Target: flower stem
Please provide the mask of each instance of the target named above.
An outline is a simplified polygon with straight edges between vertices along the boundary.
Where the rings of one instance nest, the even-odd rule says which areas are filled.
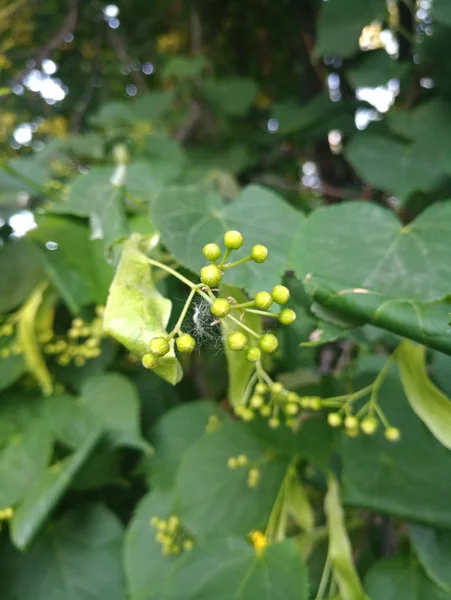
[[[197,290],[196,288],[192,288],[177,322],[172,331],[167,335],[168,339],[172,339],[174,336],[180,332],[181,326],[184,320],[192,301],[195,294],[196,294]]]
[[[231,252],[231,249],[227,248],[218,266],[221,270],[222,269],[225,262],[228,258]]]
[[[241,303],[233,305],[233,308],[236,309],[242,309],[250,307],[255,306],[255,300],[251,300],[251,301]]]
[[[252,260],[252,256],[250,255],[248,256],[233,262],[225,264],[224,265],[222,260],[220,266],[220,267],[223,271],[239,265],[243,264]]]
[[[277,318],[278,315],[274,313],[272,313],[268,311],[264,311],[256,309],[249,308],[245,308],[245,312],[273,318]]]

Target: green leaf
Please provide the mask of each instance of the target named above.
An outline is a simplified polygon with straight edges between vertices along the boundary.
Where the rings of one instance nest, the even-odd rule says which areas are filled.
[[[292,240],[303,217],[276,194],[260,186],[252,185],[243,189],[236,200],[225,204],[219,195],[209,188],[196,186],[167,189],[156,198],[152,207],[152,218],[162,237],[163,241],[178,261],[196,273],[205,263],[201,248],[207,243],[214,242],[221,244],[224,231],[237,229],[243,233],[245,240],[243,248],[233,253],[234,260],[248,255],[253,244],[262,244],[268,246],[269,254],[267,261],[262,265],[250,262],[227,272],[224,277],[225,283],[246,289],[250,294],[265,289],[270,289],[279,282],[283,272],[289,268],[289,256]]]
[[[139,418],[139,401],[135,387],[129,379],[120,373],[109,373],[91,376],[83,383],[80,404],[92,415],[99,425],[107,434],[109,441],[115,445],[127,445],[141,449],[148,450],[150,446],[141,438]]]
[[[151,524],[151,520],[154,516],[165,520],[171,513],[170,509],[172,498],[169,492],[154,490],[142,498],[126,531],[124,546],[124,564],[128,591],[130,595],[130,600],[151,600],[155,598],[161,598],[175,563],[174,558],[163,554],[161,545],[155,538],[157,531]]]
[[[41,352],[41,348],[37,339],[35,322],[38,310],[42,302],[44,292],[47,286],[46,281],[35,289],[25,304],[21,309],[17,329],[17,340],[21,347],[23,352],[27,369],[35,378],[41,388],[44,395],[51,395],[53,386],[52,378]]]
[[[6,357],[1,357],[1,351],[9,346],[13,342],[13,338],[4,336],[0,336],[0,391],[5,390],[16,382],[26,371],[26,367],[23,355],[13,353]]]
[[[364,132],[355,135],[348,144],[345,153],[348,160],[361,178],[377,188],[394,194],[405,201],[414,191],[429,191],[438,186],[444,176],[441,162],[436,159],[430,151],[430,147],[421,144],[411,143],[407,144],[385,136]]]
[[[251,376],[255,371],[255,365],[247,361],[243,352],[236,352],[231,350],[225,342],[224,347],[227,360],[228,370],[228,398],[233,407],[241,404]],[[232,310],[230,314],[239,320],[244,316],[243,323],[254,331],[260,334],[262,329],[261,318],[257,315],[250,313],[245,313],[239,310]],[[222,285],[220,290],[221,296],[232,297],[239,303],[248,301],[248,298],[238,289],[226,285]],[[224,338],[236,331],[242,331],[239,325],[233,322],[221,320],[221,327]],[[252,338],[248,341],[250,345],[258,345],[258,339],[256,344]]]
[[[353,561],[352,548],[348,536],[344,520],[344,513],[341,502],[338,482],[332,474],[328,475],[328,489],[325,499],[325,510],[327,517],[327,525],[329,533],[329,543],[328,556],[331,562],[335,579],[337,582],[343,600],[370,600],[365,594]]]
[[[8,444],[0,453],[0,508],[5,508],[15,504],[22,499],[34,482],[39,479],[50,459],[53,443],[52,437],[49,431],[39,419],[33,419],[21,432],[11,437]]]
[[[426,576],[421,568],[413,558],[405,556],[398,556],[380,560],[370,569],[365,579],[365,587],[372,600],[450,600],[451,596],[450,594],[436,587]]]
[[[100,241],[90,241],[88,227],[81,223],[67,218],[46,215],[37,217],[38,227],[28,234],[38,246],[44,258],[44,264],[48,275],[52,283],[72,312],[76,314],[85,306],[91,304],[104,304],[106,300],[108,289],[113,277],[113,269],[105,260],[103,246]],[[46,245],[49,241],[56,243],[58,247],[54,250],[49,249]]]
[[[2,551],[3,558],[0,565],[0,575],[2,583],[2,599],[7,600],[60,600],[64,599],[77,600],[125,600],[126,595],[121,560],[122,527],[116,516],[100,505],[85,505],[66,513],[55,522],[48,525],[26,554],[11,548]]]
[[[385,49],[380,49],[365,53],[356,66],[347,69],[346,75],[354,88],[363,87],[374,87],[386,85],[389,80],[403,78],[409,68],[409,63],[392,58]]]
[[[172,106],[171,105],[174,98],[174,94],[173,91],[164,91],[157,90],[145,93],[138,96],[132,103],[132,111],[136,120],[139,120],[152,122],[160,119],[171,110]]]
[[[321,10],[317,24],[317,44],[315,50],[315,56],[329,55],[347,57],[351,56],[359,50],[359,38],[363,28],[375,20],[384,20],[387,14],[387,8],[384,0],[367,0],[363,3],[359,0],[331,0],[322,3]]]
[[[127,236],[128,231],[127,222],[123,197],[123,193],[120,188],[126,175],[126,166],[123,173],[119,174],[120,166],[115,171],[110,167],[95,167],[86,174],[78,177],[71,186],[66,202],[53,206],[54,212],[82,217],[90,217],[92,239],[102,239],[107,250],[113,243]]]
[[[179,79],[191,79],[197,77],[203,71],[207,64],[205,57],[201,56],[174,56],[169,59],[163,69],[162,74],[164,79],[174,78]]]
[[[118,266],[114,280],[111,286],[105,311],[104,322],[104,327],[107,332],[131,351],[139,356],[143,356],[148,350],[150,340],[154,337],[168,334],[165,329],[168,323],[172,306],[171,301],[160,294],[153,283],[151,270],[147,258],[140,248],[146,240],[138,234],[133,234],[124,246],[120,262]],[[165,356],[160,358],[155,372],[168,382],[175,385],[182,377],[181,367],[175,356],[173,340],[171,343],[171,351]]]
[[[26,494],[14,515],[11,524],[11,537],[14,544],[20,549],[26,549],[51,513],[71,482],[74,477],[91,453],[99,438],[99,432],[93,432],[84,442],[74,454],[60,462],[52,465],[30,489]]]
[[[87,437],[95,431],[99,430],[100,425],[97,419],[80,398],[66,394],[61,395],[54,395],[45,399],[44,408],[44,415],[49,426],[58,441],[71,448],[76,449],[84,442]]]
[[[38,257],[32,244],[26,239],[20,239],[18,240],[10,241],[0,247],[0,269],[2,276],[2,282],[0,296],[0,314],[7,313],[19,307],[26,299],[39,282],[43,275],[41,262]]]
[[[241,422],[227,422],[218,430],[203,436],[188,449],[184,456],[177,474],[175,490],[175,511],[190,530],[199,535],[214,532],[245,534],[252,530],[264,527],[269,516],[285,474],[288,462],[272,454],[268,454],[264,445],[257,440]],[[248,467],[228,468],[227,463],[228,459],[242,454],[248,456],[250,463],[259,459],[259,467],[261,474],[259,485],[253,489],[247,485]],[[229,510],[232,505],[234,510]]]
[[[451,402],[431,381],[427,375],[425,363],[425,348],[406,340],[396,349],[396,360],[400,373],[401,380],[408,400],[413,410],[438,440],[446,447],[451,450]]]
[[[437,526],[451,527],[451,518],[448,499],[451,492],[451,453],[435,438],[411,409],[405,397],[399,380],[390,373],[379,390],[379,401],[390,423],[400,429],[401,439],[395,443],[385,440],[382,429],[373,436],[362,436],[352,439],[343,434],[342,438],[341,453],[343,468],[342,480],[344,489],[344,500],[346,504],[393,515],[402,518]],[[378,372],[374,372],[365,379],[365,384],[373,380]]]
[[[179,165],[161,160],[156,160],[147,162],[135,162],[128,166],[125,179],[124,184],[128,192],[134,196],[145,201],[151,201],[166,187],[168,183],[175,180],[179,175],[181,170]]]
[[[439,587],[451,594],[451,572],[449,568],[451,561],[451,531],[434,529],[419,525],[409,525],[409,536],[419,560],[426,572],[429,578]]]
[[[183,455],[194,443],[206,433],[206,427],[210,417],[214,415],[219,416],[216,405],[208,401],[197,401],[175,407],[161,416],[152,430],[151,438],[154,445],[156,454],[151,466],[151,477],[152,487],[160,489],[171,489],[174,483],[177,470]]]
[[[272,117],[276,119],[278,123],[277,133],[280,135],[287,135],[295,133],[304,133],[312,129],[329,121],[342,112],[343,108],[330,100],[328,96],[324,95],[317,95],[311,100],[303,104],[288,100],[276,103],[273,106],[271,112]]]
[[[202,89],[208,102],[211,102],[216,109],[221,113],[226,116],[238,117],[243,116],[248,112],[258,93],[258,87],[254,80],[247,78],[229,78],[227,79],[216,79],[206,80],[203,82]]]
[[[451,344],[443,324],[451,304],[448,294],[447,274],[451,264],[451,245],[447,243],[447,233],[443,225],[451,216],[451,202],[443,202],[430,207],[408,226],[402,227],[394,215],[386,210],[368,203],[344,203],[334,207],[318,209],[306,222],[295,244],[294,266],[314,301],[324,308],[347,317],[353,317],[356,324],[370,323],[451,353]]]
[[[273,600],[308,600],[308,584],[306,568],[294,542],[289,540],[270,544],[259,556],[250,544],[239,538],[229,537],[224,539],[209,541],[196,547],[188,553],[177,564],[170,579],[167,591],[167,600],[199,600],[226,599],[254,600],[258,599]]]

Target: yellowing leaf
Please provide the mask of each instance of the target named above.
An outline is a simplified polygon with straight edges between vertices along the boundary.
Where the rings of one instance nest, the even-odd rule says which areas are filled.
[[[396,359],[405,393],[412,408],[417,415],[424,423],[436,438],[447,448],[451,450],[451,403],[447,396],[443,393],[432,383],[427,374],[425,364],[425,348],[408,340],[404,340],[396,350]]]
[[[355,567],[353,562],[352,549],[344,522],[344,514],[340,498],[338,482],[332,474],[328,475],[328,491],[325,497],[325,509],[327,517],[327,524],[329,532],[329,557],[332,563],[334,575],[339,587],[342,599],[345,600],[369,600],[364,591]]]
[[[160,294],[156,288],[152,278],[151,270],[148,260],[140,246],[145,244],[146,238],[138,234],[133,234],[125,244],[117,271],[111,286],[106,306],[104,320],[104,328],[113,337],[125,346],[132,352],[142,357],[148,350],[150,341],[153,337],[166,335],[166,328],[171,313],[172,305],[171,301]],[[182,378],[182,370],[174,352],[174,344],[171,340],[171,349],[167,355],[159,359],[155,372],[164,379],[174,385]]]
[[[36,335],[35,326],[36,315],[42,302],[43,296],[47,283],[45,282],[37,286],[34,291],[21,310],[18,325],[18,341],[23,350],[27,368],[36,378],[42,390],[45,395],[51,395],[53,387],[51,375],[43,358]]]

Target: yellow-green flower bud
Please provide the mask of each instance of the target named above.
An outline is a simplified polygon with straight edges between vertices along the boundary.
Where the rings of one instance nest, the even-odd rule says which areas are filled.
[[[274,395],[282,393],[284,391],[284,387],[282,383],[280,382],[275,382],[271,385],[270,389],[272,394]]]
[[[340,427],[342,424],[342,418],[340,414],[339,413],[335,413],[331,412],[333,413],[329,413],[327,418],[328,424],[332,427]]]
[[[273,299],[270,293],[266,291],[259,291],[255,296],[255,304],[258,309],[262,310],[266,310],[272,305],[273,301]]]
[[[363,419],[360,425],[361,429],[365,434],[370,435],[374,434],[378,427],[378,420],[374,417],[365,417],[367,418]]]
[[[283,309],[279,314],[278,316],[279,322],[283,324],[284,325],[289,325],[294,322],[296,318],[296,314],[293,310],[289,309]]]
[[[216,287],[221,280],[223,275],[221,271],[218,266],[212,264],[210,265],[203,266],[200,272],[200,279],[203,284],[211,287]]]
[[[235,351],[240,351],[244,349],[247,344],[247,338],[241,331],[236,331],[228,336],[227,341],[228,346],[230,350]]]
[[[344,425],[346,429],[355,429],[358,427],[359,423],[358,418],[353,415],[349,415],[345,418],[344,423]]]
[[[251,250],[251,256],[253,261],[257,263],[262,263],[266,261],[268,255],[268,251],[266,247],[262,245],[254,245]]]
[[[161,357],[165,355],[169,352],[170,348],[167,338],[163,337],[155,337],[150,341],[149,346],[150,352],[156,356]]]
[[[250,403],[251,407],[257,409],[261,407],[264,403],[264,397],[258,394],[254,394],[250,399]]]
[[[146,353],[142,358],[142,365],[147,369],[153,369],[157,367],[158,361],[157,357],[155,355],[151,353]]]
[[[215,243],[209,243],[204,246],[202,252],[206,259],[212,261],[219,259],[222,253],[220,247]]]
[[[271,293],[273,299],[276,303],[280,305],[285,304],[288,300],[290,296],[290,292],[289,292],[288,288],[282,285],[275,285]]]
[[[280,420],[276,417],[271,417],[268,421],[269,428],[276,429],[280,426]]]
[[[294,415],[298,413],[299,409],[299,405],[295,403],[290,403],[290,402],[285,405],[284,409],[287,415]]]
[[[196,342],[194,338],[189,334],[186,333],[179,336],[176,340],[176,344],[177,350],[181,353],[191,353],[196,346]]]
[[[268,391],[268,387],[266,384],[259,382],[261,383],[257,383],[255,387],[255,390],[257,394],[264,394]]]
[[[267,417],[271,414],[272,410],[271,406],[267,404],[264,404],[260,409],[260,413],[263,417]]]
[[[233,230],[224,233],[224,243],[227,249],[236,250],[240,248],[243,244],[244,240],[243,236],[240,232]]]
[[[400,438],[400,431],[398,428],[394,427],[388,427],[385,431],[385,438],[390,441],[398,441]]]
[[[210,309],[213,315],[218,318],[224,318],[229,314],[231,310],[231,306],[229,300],[226,298],[216,298],[213,302]]]
[[[251,347],[246,350],[246,354],[245,357],[247,361],[253,363],[258,361],[261,357],[261,352],[259,348],[253,347]]]
[[[278,341],[275,335],[267,333],[260,338],[259,345],[261,350],[266,353],[271,353],[275,351],[278,347]]]

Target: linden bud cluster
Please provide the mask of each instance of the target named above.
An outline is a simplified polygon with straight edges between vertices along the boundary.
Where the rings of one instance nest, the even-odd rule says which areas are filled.
[[[248,457],[242,454],[235,457],[230,457],[227,462],[227,466],[230,470],[234,470],[245,467],[248,469],[247,476],[247,483],[248,487],[252,488],[256,488],[259,484],[261,477],[261,471],[255,464],[251,464]]]
[[[375,416],[369,415],[360,420],[357,416],[349,413],[343,416],[340,411],[335,412],[330,412],[327,417],[328,424],[334,428],[338,428],[344,426],[345,433],[350,437],[357,437],[360,431],[369,436],[374,435],[379,428],[380,422]],[[385,428],[384,435],[387,440],[394,442],[400,440],[400,432],[398,428],[387,425]]]
[[[142,357],[142,365],[147,369],[155,369],[158,364],[158,359],[167,355],[170,351],[170,337],[166,336],[158,336],[151,339],[149,345],[149,352]],[[175,344],[179,353],[190,354],[194,349],[196,345],[195,339],[189,333],[179,333],[179,336],[175,339]]]
[[[167,555],[178,556],[184,551],[188,551],[192,549],[194,545],[193,539],[183,527],[178,516],[174,515],[170,515],[167,520],[156,517],[152,517],[150,522],[156,531],[155,540],[161,544],[162,548],[162,554]]]

